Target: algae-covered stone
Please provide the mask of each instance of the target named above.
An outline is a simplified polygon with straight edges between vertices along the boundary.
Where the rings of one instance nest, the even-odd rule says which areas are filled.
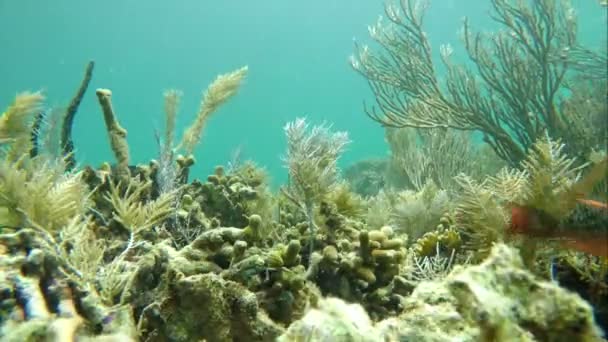
[[[318,307],[311,310],[300,320],[293,323],[286,332],[277,339],[278,342],[294,342],[307,341],[330,342],[346,342],[350,341],[369,342],[376,342],[384,341],[381,337],[377,335],[368,316],[363,308],[356,304],[348,304],[337,298],[328,298],[318,302]]]
[[[282,328],[273,323],[259,307],[255,295],[242,286],[234,282],[225,280],[214,274],[202,274],[176,280],[171,286],[172,299],[160,308],[159,315],[144,315],[141,327],[150,341],[198,341],[204,339],[208,341],[270,341],[282,333]]]
[[[388,318],[370,327],[370,319],[359,304],[347,304],[338,299],[327,299],[320,302],[317,308],[312,309],[299,321],[293,323],[279,341],[398,341],[453,342],[570,341],[601,341],[602,333],[594,321],[591,307],[576,294],[571,293],[554,283],[538,279],[525,268],[517,250],[501,244],[494,247],[491,256],[480,265],[455,268],[453,272],[441,281],[421,282],[408,299],[402,299],[403,312],[400,316]],[[386,302],[388,288],[382,288],[371,294],[380,304]]]
[[[405,302],[404,313],[398,318],[387,319],[378,325],[379,329],[392,338],[400,340],[450,341],[600,341],[601,332],[594,322],[591,306],[577,295],[559,287],[557,284],[539,279],[526,270],[517,250],[499,244],[494,247],[490,256],[486,261],[479,265],[466,268],[458,267],[445,279],[439,282],[422,282]]]

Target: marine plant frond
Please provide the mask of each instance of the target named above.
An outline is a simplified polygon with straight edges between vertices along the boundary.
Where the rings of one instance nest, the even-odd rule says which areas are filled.
[[[382,189],[379,193],[367,200],[367,210],[364,221],[370,229],[378,229],[392,222],[393,208],[396,195],[389,193],[387,189]]]
[[[489,177],[487,180],[487,187],[493,190],[501,200],[507,203],[521,203],[524,199],[529,186],[527,171],[508,168],[509,167],[505,167],[500,170],[496,176]]]
[[[477,182],[468,176],[461,174],[454,179],[461,188],[461,189],[455,216],[457,223],[465,238],[463,239],[465,246],[471,250],[477,251],[476,257],[484,257],[489,251],[493,243],[504,240],[505,228],[510,221],[498,195],[488,187],[486,182]]]
[[[165,139],[162,154],[164,155],[170,153],[173,147],[174,142],[175,128],[176,119],[180,104],[183,93],[178,90],[173,89],[167,90],[164,94],[164,102],[165,120],[166,118],[165,127]]]
[[[67,267],[69,271],[64,273],[67,278],[83,286],[89,291],[97,293],[103,304],[111,307],[115,305],[119,296],[121,301],[128,282],[134,275],[132,265],[126,262],[124,252],[109,261],[103,259],[108,246],[108,241],[97,237],[91,228],[92,222],[91,217],[75,217],[60,231],[60,247],[57,255]]]
[[[589,170],[585,172],[584,176],[571,187],[565,197],[569,198],[572,202],[578,199],[589,195],[593,195],[594,189],[596,194],[601,194],[604,200],[608,200],[605,196],[608,196],[608,156],[604,153],[598,153],[590,158],[592,165]]]
[[[289,123],[284,127],[287,143],[287,153],[284,160],[290,179],[288,190],[291,195],[303,203],[316,201],[331,191],[338,181],[338,170],[337,161],[350,141],[347,132],[332,132],[331,126],[325,123],[311,127],[304,118],[298,118],[294,121]]]
[[[87,284],[91,285],[95,284],[96,279],[99,267],[103,262],[103,258],[106,247],[104,240],[96,237],[90,226],[91,220],[87,218],[75,217],[60,231],[61,249],[64,253],[62,257],[64,261],[79,271],[79,279],[72,279],[76,281],[83,281]],[[65,273],[69,277],[75,277],[70,273]]]
[[[6,160],[0,162],[0,207],[6,211],[2,216],[4,220],[3,224],[19,227],[32,222],[52,233],[58,231],[67,224],[73,218],[82,215],[88,208],[90,191],[82,179],[82,173],[78,172],[72,173],[64,173],[62,168],[55,163],[49,162],[41,162],[37,159],[21,160],[13,162]],[[36,167],[23,167],[28,162],[32,163]]]
[[[391,222],[395,227],[397,231],[407,234],[410,239],[415,240],[427,232],[431,231],[436,228],[441,218],[450,208],[450,199],[446,191],[438,189],[432,181],[426,184],[421,191],[416,192],[409,190],[399,192],[397,199],[392,206],[391,215]]]
[[[58,229],[67,223],[71,218],[80,216],[85,213],[89,206],[90,191],[87,185],[82,178],[82,172],[68,174],[61,177],[54,185],[47,194],[47,199],[50,203],[48,211],[45,215],[49,223],[56,223],[53,228]]]
[[[125,186],[124,192],[122,183],[114,184],[110,184],[110,189],[109,193],[105,195],[106,200],[113,206],[113,218],[123,226],[127,230],[133,234],[135,234],[143,230],[151,228],[159,224],[169,216],[173,212],[175,200],[176,191],[161,194],[158,198],[150,201],[146,201],[146,196],[152,184],[152,181],[143,181],[132,179]]]
[[[39,92],[24,92],[17,95],[14,101],[0,117],[0,139],[14,138],[20,134],[30,134],[30,125],[32,122],[34,116],[42,107],[44,96]]]
[[[13,102],[0,117],[0,143],[11,143],[7,152],[7,157],[13,160],[17,159],[23,154],[28,153],[31,146],[31,136],[35,115],[42,109],[44,98],[41,92],[24,92],[17,95]]]
[[[336,186],[326,196],[327,200],[335,204],[338,211],[341,215],[351,218],[361,218],[365,211],[365,200],[359,195],[351,191],[348,183],[342,181],[336,184]]]
[[[229,99],[236,94],[246,76],[249,68],[246,66],[229,73],[220,75],[209,85],[202,98],[198,114],[190,127],[184,132],[182,140],[178,147],[183,149],[187,155],[192,154],[201,137],[205,125],[210,116],[222,105]]]
[[[550,140],[549,136],[536,142],[533,147],[529,152],[527,157],[522,163],[523,168],[529,175],[529,186],[526,200],[527,204],[539,209],[543,210],[555,217],[560,217],[564,214],[565,208],[572,208],[572,199],[564,198],[564,196],[579,179],[581,174],[581,170],[587,165],[577,165],[575,159],[568,156],[564,151],[565,145],[559,141]]]
[[[271,182],[269,181],[270,177],[268,171],[264,168],[258,165],[255,161],[251,160],[247,160],[241,163],[241,162],[232,163],[233,167],[228,171],[231,175],[238,177],[243,180],[244,183],[256,188],[261,186],[263,187],[267,186]]]

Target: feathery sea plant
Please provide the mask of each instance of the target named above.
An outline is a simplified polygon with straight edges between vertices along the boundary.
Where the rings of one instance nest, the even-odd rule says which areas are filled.
[[[183,134],[182,140],[176,149],[183,149],[186,155],[191,155],[199,142],[204,128],[207,121],[216,110],[237,93],[248,71],[248,67],[245,66],[230,73],[220,75],[209,85],[202,98],[197,116],[192,124]]]
[[[325,199],[335,205],[338,213],[346,217],[357,219],[362,218],[365,213],[367,203],[364,198],[352,191],[348,183],[342,180],[343,181],[338,182],[332,191],[326,195]]]
[[[311,238],[310,250],[312,254],[315,226],[313,214],[315,205],[336,186],[338,178],[338,170],[337,161],[350,141],[346,132],[332,132],[327,124],[312,127],[309,131],[309,125],[304,118],[299,118],[287,124],[284,128],[287,140],[287,153],[284,160],[289,176],[289,183],[283,192],[297,205],[304,210],[308,221]]]
[[[451,209],[450,207],[452,203],[447,191],[440,189],[430,180],[418,191],[405,190],[397,193],[394,203],[391,206],[391,218],[390,223],[394,226],[396,231],[407,234],[409,238],[413,241],[417,239],[427,232],[431,231],[436,228],[442,216]]]
[[[565,145],[558,141],[553,141],[547,138],[537,142],[529,153],[527,158],[522,162],[522,166],[529,176],[528,187],[526,188],[525,203],[535,208],[541,209],[556,218],[564,217],[574,206],[576,199],[568,195],[569,190],[580,178],[582,171],[587,164],[577,166],[576,160],[568,156],[564,151]]]
[[[461,174],[455,178],[461,189],[456,200],[457,205],[455,218],[459,228],[464,238],[464,247],[472,251],[476,251],[476,259],[483,259],[489,252],[492,246],[495,242],[504,241],[507,226],[509,222],[508,214],[503,205],[504,194],[497,193],[496,190],[490,187],[487,181],[478,182],[468,176]],[[514,195],[510,194],[507,196],[516,196],[520,194]]]
[[[388,180],[397,185],[403,184],[407,187],[419,192],[430,180],[442,189],[452,191],[456,186],[453,180],[454,176],[460,173],[466,173],[475,179],[479,179],[488,174],[493,174],[504,164],[493,151],[474,145],[471,133],[442,128],[427,129],[405,128],[386,128],[386,139],[390,147],[390,167],[388,173]]]
[[[165,141],[161,142],[158,135],[160,151],[160,166],[157,181],[162,192],[170,192],[176,188],[178,181],[179,173],[175,165],[176,152],[181,151],[187,156],[191,156],[200,140],[205,126],[210,117],[225,103],[237,93],[246,76],[249,68],[246,66],[229,73],[220,75],[207,87],[203,94],[198,112],[194,121],[183,133],[181,141],[176,145],[174,145],[175,135],[175,123],[182,95],[181,91],[175,90],[167,90],[164,95],[165,127]]]
[[[91,221],[82,217],[73,217],[68,224],[63,227],[59,233],[59,240],[60,245],[58,250],[61,254],[59,255],[64,262],[72,267],[70,269],[79,270],[77,274],[69,272],[64,272],[67,278],[77,283],[83,283],[88,285],[90,290],[94,289],[94,285],[97,280],[97,275],[99,268],[102,264],[105,250],[105,241],[97,238],[89,225]]]
[[[131,179],[122,192],[122,184],[115,184],[110,181],[110,191],[105,197],[108,202],[113,206],[113,219],[120,224],[128,231],[130,236],[128,245],[122,254],[125,254],[136,245],[136,240],[141,232],[154,227],[160,224],[174,212],[175,195],[175,191],[161,194],[156,199],[149,201],[145,201],[145,195],[149,190],[151,186],[151,181],[142,181]]]
[[[249,68],[245,66],[230,73],[219,75],[207,88],[203,94],[198,112],[194,121],[184,132],[180,143],[175,146],[175,132],[176,120],[183,93],[174,89],[166,91],[164,95],[165,129],[164,142],[157,133],[158,144],[160,149],[159,162],[159,169],[157,173],[156,181],[160,195],[171,194],[176,208],[179,195],[179,183],[187,178],[187,169],[179,169],[175,162],[181,158],[175,155],[180,151],[193,161],[192,154],[196,146],[200,141],[204,128],[209,118],[226,102],[237,93],[247,74]],[[177,235],[189,235],[188,228],[179,226],[174,229],[185,230]],[[177,217],[174,221],[179,224]]]
[[[591,191],[592,184],[581,183],[579,179],[585,165],[577,166],[575,159],[570,157],[564,152],[565,146],[561,142],[545,137],[534,144],[527,157],[521,164],[520,169],[504,169],[494,176],[478,182],[463,174],[456,178],[461,190],[457,199],[457,222],[466,237],[466,245],[472,250],[478,251],[480,256],[484,255],[494,242],[505,240],[506,229],[510,223],[508,208],[511,205],[527,206],[540,210],[558,219],[566,217],[574,207],[580,192]],[[587,175],[600,172],[602,168],[591,168]],[[603,175],[592,175],[594,181]]]
[[[31,140],[31,135],[35,117],[42,108],[44,97],[40,92],[24,92],[17,95],[14,101],[0,117],[0,145],[9,144],[6,153],[6,157],[13,161],[17,160],[23,155],[29,152],[32,145]]]
[[[367,211],[364,219],[367,226],[372,230],[378,230],[382,227],[393,222],[393,209],[398,198],[398,194],[385,188],[377,194],[367,200]]]
[[[38,158],[32,159],[24,155],[20,160],[13,162],[6,160],[0,161],[0,207],[3,211],[1,223],[8,226],[21,227],[33,224],[42,227],[49,232],[53,233],[57,232],[73,218],[83,215],[89,207],[90,203],[89,197],[90,191],[82,179],[82,172],[65,173],[65,163],[46,161]]]
[[[172,192],[177,187],[178,171],[175,162],[174,150],[173,149],[175,130],[175,125],[181,99],[182,95],[180,91],[172,89],[165,92],[164,97],[165,125],[165,140],[161,142],[158,136],[160,150],[159,169],[157,175],[157,181],[160,193]]]

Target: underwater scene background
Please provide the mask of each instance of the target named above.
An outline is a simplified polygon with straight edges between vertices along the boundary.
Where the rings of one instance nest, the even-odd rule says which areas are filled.
[[[52,2],[0,0],[0,309],[0,340],[185,341],[593,341],[604,339],[608,323],[608,4],[603,0],[457,0],[165,1],[110,0],[101,2],[62,0]]]
[[[202,89],[218,74],[246,65],[250,68],[247,83],[236,97],[211,119],[198,155],[195,174],[210,172],[215,165],[226,164],[233,152],[241,146],[243,157],[254,159],[269,171],[276,185],[287,179],[281,160],[285,145],[282,126],[297,116],[305,116],[315,124],[324,120],[349,133],[353,142],[343,156],[342,165],[370,157],[384,157],[388,153],[383,130],[364,116],[362,102],[374,100],[364,79],[352,71],[347,60],[353,53],[353,38],[365,43],[370,41],[367,29],[383,12],[383,1],[363,1],[354,5],[348,1],[310,1],[303,3],[280,1],[214,3],[198,1],[183,1],[178,4],[162,1],[109,0],[100,6],[80,1],[62,0],[45,4],[34,1],[0,1],[0,41],[3,47],[0,92],[4,106],[17,90],[45,90],[50,107],[67,106],[87,62],[93,59],[97,64],[91,88],[108,87],[118,94],[114,100],[124,125],[128,131],[134,161],[144,161],[158,157],[154,142],[154,128],[162,129],[162,95],[165,90],[173,88],[183,91],[182,107],[178,119],[178,129],[188,124],[196,112]],[[492,30],[496,27],[487,14],[490,8],[488,1],[476,0],[464,4],[453,1],[434,1],[424,25],[435,48],[442,44],[452,44],[459,55],[463,52],[459,37],[463,17],[469,17],[474,27],[483,30]],[[98,164],[111,156],[103,128],[103,120],[93,95],[84,98],[74,128],[78,159],[83,163]],[[598,11],[596,2],[589,0],[572,1],[579,15],[580,39],[591,46],[601,46],[605,41],[605,11]]]

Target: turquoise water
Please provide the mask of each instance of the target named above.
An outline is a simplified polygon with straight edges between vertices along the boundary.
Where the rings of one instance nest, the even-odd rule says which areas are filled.
[[[75,92],[87,61],[93,60],[97,63],[92,83],[75,121],[75,140],[78,161],[83,164],[98,164],[106,160],[113,160],[100,111],[94,93],[96,87],[110,88],[114,94],[114,105],[122,125],[127,129],[133,163],[146,162],[158,155],[153,130],[163,126],[163,91],[175,87],[184,93],[179,119],[179,131],[193,119],[198,107],[201,91],[218,75],[248,64],[249,76],[239,95],[222,108],[209,122],[200,145],[196,151],[197,164],[193,171],[195,177],[204,178],[216,164],[226,164],[235,149],[242,145],[244,158],[251,158],[269,170],[276,185],[286,179],[281,159],[284,149],[283,125],[299,116],[307,116],[312,123],[331,122],[336,130],[347,130],[353,141],[342,160],[343,167],[359,159],[386,155],[387,151],[382,129],[364,114],[362,102],[373,100],[365,80],[349,67],[348,58],[353,50],[353,38],[368,43],[367,25],[373,24],[382,11],[383,1],[323,0],[298,1],[278,0],[243,1],[163,1],[107,0],[103,2],[76,0],[37,1],[31,0],[0,0],[0,105],[3,109],[18,91],[43,89],[47,95],[49,106],[65,106]],[[456,54],[461,54],[458,34],[463,16],[469,16],[475,29],[492,30],[494,26],[487,15],[488,1],[437,1],[428,10],[425,27],[436,49],[442,42],[454,45]],[[598,10],[595,0],[578,0],[573,3],[579,15],[582,42],[596,46],[606,41],[606,13]]]

